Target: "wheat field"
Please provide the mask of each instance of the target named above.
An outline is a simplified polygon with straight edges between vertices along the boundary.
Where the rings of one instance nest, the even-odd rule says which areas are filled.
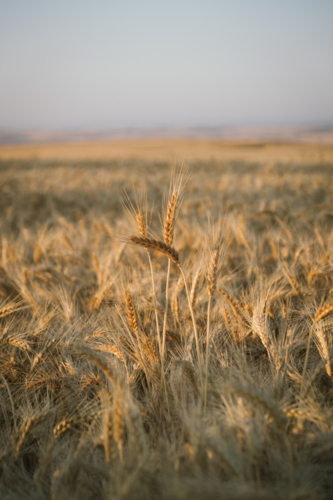
[[[2,154],[0,165],[1,246],[0,251],[0,421],[0,494],[2,499],[233,499],[331,499],[333,490],[333,387],[332,383],[333,275],[333,147],[270,145],[264,154],[251,145],[229,154],[179,154],[180,162],[174,163],[167,154],[126,155],[77,157],[51,153],[47,157]]]

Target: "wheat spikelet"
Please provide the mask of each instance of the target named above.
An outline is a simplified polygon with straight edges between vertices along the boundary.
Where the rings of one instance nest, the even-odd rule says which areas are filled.
[[[212,297],[215,291],[216,287],[216,275],[219,256],[219,248],[215,248],[212,253],[207,271],[207,277],[206,275],[207,283],[207,288],[209,296]]]
[[[333,302],[330,303],[318,309],[315,315],[314,322],[317,323],[329,315],[332,314],[333,310]]]
[[[43,354],[43,352],[41,352],[39,353],[35,356],[31,365],[31,373],[41,361]]]
[[[326,363],[326,371],[329,376],[332,377],[332,372],[330,362],[330,355],[327,340],[326,335],[323,329],[320,325],[316,325],[315,330],[314,328],[315,337],[319,353],[322,358]]]
[[[151,249],[162,253],[165,255],[176,264],[179,265],[180,263],[179,256],[176,250],[172,247],[158,240],[155,240],[151,238],[147,238],[132,236],[130,236],[129,239],[132,244],[138,245],[143,247],[147,249]]]
[[[27,286],[29,282],[28,277],[28,270],[25,268],[23,268],[21,272],[22,278],[22,280],[25,286]]]
[[[93,267],[97,277],[99,277],[99,273],[100,269],[98,255],[97,257],[96,253],[92,253],[92,257]]]
[[[18,458],[20,450],[25,439],[27,435],[31,429],[36,419],[36,415],[32,415],[22,427],[20,433],[19,437],[17,441],[14,453],[14,461]]]
[[[305,419],[315,423],[321,425],[325,424],[325,418],[312,410],[313,409],[309,410],[305,408],[291,408],[285,410],[285,414],[287,418],[294,418],[302,420],[298,423],[297,427],[297,431],[299,431],[303,428],[302,421]]]
[[[299,247],[295,254],[293,265],[295,266],[300,256],[305,250],[305,248],[304,247],[300,247],[300,249]]]
[[[218,293],[223,297],[224,297],[231,307],[233,311],[235,316],[244,324],[246,324],[240,308],[236,301],[231,298],[226,292],[221,289],[217,289]]]
[[[137,226],[140,237],[146,238],[148,234],[148,232],[146,222],[143,216],[141,209],[139,209],[136,216]]]
[[[231,321],[230,316],[226,307],[224,306],[222,307],[223,315],[224,319],[227,327],[229,328],[231,324]]]
[[[308,282],[310,282],[316,278],[318,276],[324,274],[321,270],[313,270],[311,271],[310,271],[307,277]]]
[[[113,284],[113,279],[107,283],[99,293],[92,297],[90,304],[90,309],[94,309],[95,311],[99,310],[103,301],[107,295],[111,288]]]
[[[0,318],[4,317],[11,314],[16,311],[20,309],[22,304],[23,303],[19,302],[17,303],[13,303],[3,307],[0,310]]]
[[[274,420],[278,428],[285,432],[286,419],[284,414],[277,403],[266,396],[253,387],[244,387],[237,385],[229,385],[224,387],[230,390],[234,391],[239,395],[247,397],[249,401],[252,401],[260,405],[263,409],[267,411]]]
[[[12,337],[8,337],[8,342],[16,347],[20,348],[21,350],[25,350],[30,351],[31,349],[29,345],[26,341]]]
[[[77,372],[71,360],[69,359],[67,359],[64,364],[68,373],[72,376],[76,376],[77,374]]]
[[[151,365],[157,365],[159,362],[159,355],[155,343],[153,339],[145,335],[143,335],[141,339],[141,342],[144,354],[145,354],[145,358],[148,359]]]
[[[138,326],[136,314],[130,293],[127,290],[125,293],[125,297],[128,315],[128,320],[130,328],[134,331],[137,336],[139,335],[139,331]]]
[[[43,254],[42,251],[40,243],[37,243],[36,247],[35,248],[33,257],[33,261],[36,265],[40,261]]]
[[[258,334],[260,339],[262,343],[268,352],[269,346],[269,339],[267,331],[265,308],[265,304],[260,306],[260,304],[256,307],[255,307],[252,319],[252,328],[254,332]]]
[[[62,234],[62,238],[66,246],[67,246],[70,251],[74,251],[74,249],[73,245],[68,236],[64,231]]]
[[[168,203],[165,221],[164,228],[164,243],[169,246],[172,246],[173,240],[174,225],[175,221],[177,205],[179,194],[177,190],[174,190],[170,198]]]
[[[91,376],[82,376],[81,379],[82,388],[85,389],[87,389],[92,386],[97,386],[101,384],[102,380],[100,376],[98,375],[95,375]]]
[[[119,348],[114,345],[104,344],[99,344],[94,346],[96,350],[103,352],[108,352],[116,356],[118,359],[124,363],[125,363],[125,358],[123,353]]]
[[[45,283],[50,283],[50,279],[46,276],[44,274],[32,271],[31,272],[33,278],[37,278]]]
[[[105,336],[105,332],[101,330],[97,329],[98,330],[95,330],[91,333],[86,336],[85,339],[86,340],[92,339],[95,338],[104,338]]]
[[[122,379],[120,375],[115,368],[110,365],[102,356],[95,351],[84,345],[80,343],[76,343],[77,348],[84,353],[90,359],[106,374],[110,381],[114,383],[118,382],[118,383],[122,384]]]
[[[301,292],[297,284],[295,279],[288,273],[286,273],[286,276],[289,282],[296,294],[296,295],[300,296],[301,294]]]
[[[57,424],[54,428],[53,431],[55,439],[56,438],[58,437],[67,430],[71,428],[74,423],[75,423],[77,419],[73,417],[69,417],[65,419],[64,419]]]

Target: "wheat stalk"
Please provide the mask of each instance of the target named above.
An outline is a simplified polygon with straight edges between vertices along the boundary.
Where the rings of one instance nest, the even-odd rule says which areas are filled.
[[[191,304],[193,309],[194,309],[196,304],[197,294],[200,276],[200,267],[195,274],[194,278],[193,278],[190,296]]]
[[[204,413],[206,412],[207,398],[208,374],[209,361],[210,349],[210,323],[211,301],[214,293],[216,289],[216,279],[218,260],[219,260],[220,248],[216,247],[212,252],[207,271],[207,287],[208,295],[207,318],[206,346],[206,360],[205,373],[204,396]]]

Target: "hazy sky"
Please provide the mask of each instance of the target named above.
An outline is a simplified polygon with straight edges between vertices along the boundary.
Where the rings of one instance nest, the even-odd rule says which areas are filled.
[[[333,0],[11,0],[0,0],[0,128],[28,128],[160,126],[198,126],[271,124],[333,123]]]

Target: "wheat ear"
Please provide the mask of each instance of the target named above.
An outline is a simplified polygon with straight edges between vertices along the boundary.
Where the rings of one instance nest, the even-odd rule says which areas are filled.
[[[153,404],[153,400],[151,390],[150,379],[148,375],[148,371],[146,367],[144,353],[142,344],[141,339],[139,334],[139,330],[136,313],[134,307],[130,293],[127,290],[125,293],[125,299],[127,308],[128,316],[129,326],[134,332],[136,336],[139,347],[140,352],[144,370],[146,375],[147,382],[148,388],[152,402]]]
[[[307,347],[302,376],[301,391],[301,397],[303,396],[303,392],[305,375],[308,362],[310,347],[312,335],[316,324],[327,316],[333,312],[333,303],[331,303],[318,309],[315,315],[313,323],[309,333]],[[329,364],[329,360],[327,360],[328,362]]]
[[[241,322],[241,323],[246,325],[247,326],[245,321],[243,317],[239,306],[236,301],[231,298],[226,292],[221,289],[217,289],[218,293],[228,302],[232,309],[234,314]]]
[[[95,351],[82,343],[76,343],[77,348],[96,364],[96,366],[100,368],[105,374],[113,384],[118,383],[123,384],[123,380],[121,376],[114,367],[109,364],[104,357],[99,354]]]
[[[147,217],[144,217],[143,213],[141,209],[138,205],[136,210],[130,203],[132,213],[132,217],[135,216],[137,228],[140,238],[148,239],[148,234]],[[151,274],[152,287],[153,297],[153,302],[155,313],[156,326],[160,355],[162,350],[161,345],[161,337],[160,333],[158,313],[157,306],[156,292],[154,279],[154,275],[151,257],[150,258],[149,248],[145,247],[147,253]]]
[[[163,233],[164,244],[168,246],[168,247],[172,247],[173,241],[174,225],[175,221],[178,198],[179,195],[177,190],[173,190],[173,192],[170,198],[168,203],[164,226],[164,235]],[[162,362],[164,365],[165,347],[166,335],[167,313],[168,309],[169,289],[169,283],[171,263],[170,257],[169,256],[166,283],[166,293],[165,308],[163,325],[162,342]],[[162,370],[163,372],[163,365]]]
[[[172,247],[168,245],[161,241],[146,237],[129,236],[129,242],[147,249],[151,249],[162,253],[168,257],[172,261],[176,264],[179,265],[180,262],[178,252]]]
[[[178,198],[179,195],[177,190],[174,190],[169,200],[167,210],[164,226],[164,243],[167,247],[172,248],[174,228]],[[171,264],[171,260],[175,261],[168,256],[168,264],[166,280],[165,301],[165,307],[163,324],[162,341],[161,366],[161,370],[162,380],[165,386],[166,396],[167,401],[167,391],[165,381],[164,367],[165,351],[166,334],[167,318],[169,295],[169,284]]]

